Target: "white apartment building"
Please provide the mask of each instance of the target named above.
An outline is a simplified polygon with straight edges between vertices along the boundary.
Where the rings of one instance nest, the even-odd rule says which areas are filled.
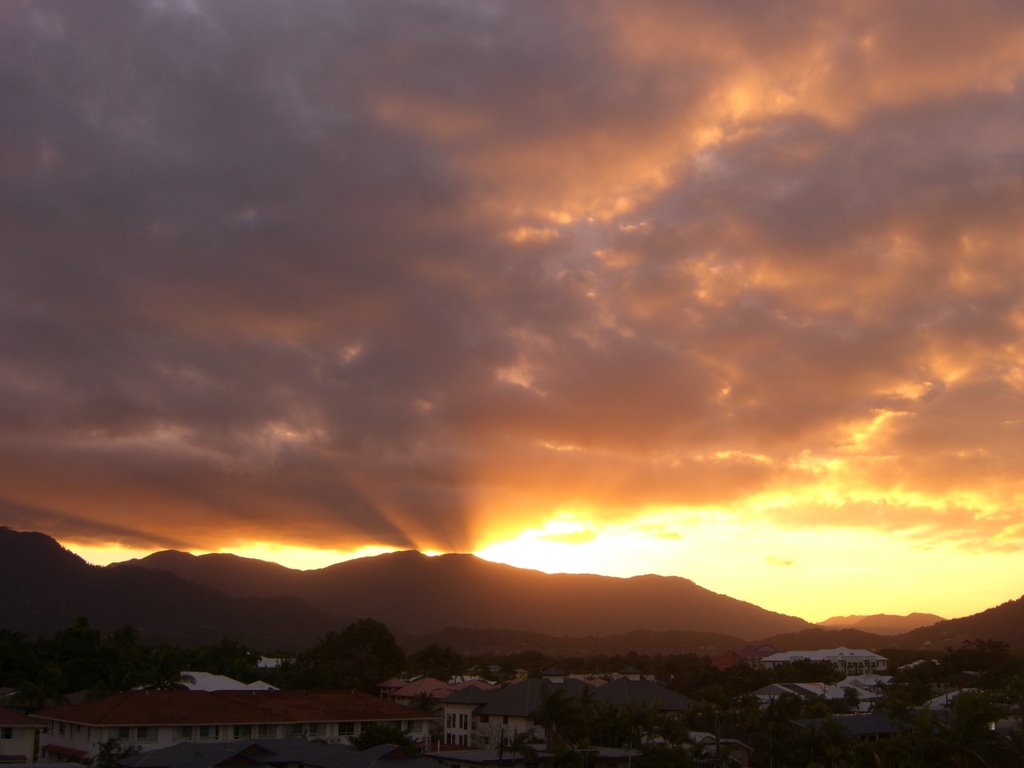
[[[859,675],[867,673],[885,673],[888,667],[888,659],[874,652],[862,649],[852,649],[844,647],[830,649],[810,650],[778,652],[762,658],[758,664],[762,667],[768,669],[800,661],[828,662],[835,668],[847,675]]]

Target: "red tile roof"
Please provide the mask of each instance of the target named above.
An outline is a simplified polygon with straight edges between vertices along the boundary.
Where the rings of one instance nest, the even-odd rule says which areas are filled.
[[[451,689],[448,684],[438,679],[431,677],[427,677],[406,684],[392,692],[392,696],[404,698],[414,698],[422,694],[427,694],[439,698],[450,693]]]
[[[239,724],[406,720],[425,719],[433,716],[414,709],[365,694],[343,691],[203,691],[165,690],[161,691],[135,691],[74,705],[62,705],[38,712],[32,717],[97,726]]]
[[[41,751],[46,754],[77,759],[85,757],[88,753],[85,751],[62,745],[48,744],[42,747]]]
[[[40,727],[38,721],[32,719],[14,710],[4,707],[0,707],[0,726],[9,727]]]

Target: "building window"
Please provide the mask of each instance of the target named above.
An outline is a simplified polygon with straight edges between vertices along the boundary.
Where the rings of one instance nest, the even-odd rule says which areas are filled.
[[[354,722],[338,722],[338,736],[355,736],[356,731]]]
[[[136,729],[136,737],[139,742],[149,742],[156,741],[157,735],[157,727],[153,726],[138,726]]]
[[[242,739],[247,739],[251,738],[252,730],[250,725],[235,725],[233,733],[233,738],[237,740]]]
[[[295,738],[299,739],[303,738],[304,732],[304,726],[299,723],[294,723],[289,725],[288,730],[288,738]]]
[[[479,719],[481,723],[485,724],[489,722],[489,715],[480,715]]]
[[[257,736],[260,738],[276,738],[276,726],[274,725],[261,724],[257,726]]]
[[[9,740],[13,739],[13,727],[2,727],[0,730],[0,740]]]
[[[130,728],[126,726],[121,726],[116,729],[116,734],[115,738],[120,741],[128,741],[130,738]]]
[[[212,725],[200,725],[198,729],[200,740],[216,740],[218,737],[218,726]]]
[[[310,739],[322,738],[325,734],[325,728],[323,723],[311,723],[308,727],[307,734]]]
[[[172,738],[177,741],[190,741],[192,738],[192,726],[174,726]]]

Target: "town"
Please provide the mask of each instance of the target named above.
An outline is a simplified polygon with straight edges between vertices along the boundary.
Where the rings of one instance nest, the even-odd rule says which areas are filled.
[[[104,768],[201,768],[230,765],[342,768],[386,764],[395,768],[573,767],[592,768],[695,766],[865,766],[1018,765],[1022,758],[1024,663],[1005,643],[980,640],[941,650],[879,652],[845,647],[782,651],[767,645],[751,645],[712,656],[693,654],[554,658],[532,651],[498,657],[470,657],[436,644],[405,654],[385,624],[366,618],[328,635],[304,653],[269,657],[232,640],[190,649],[144,645],[131,627],[104,634],[83,620],[44,639],[0,629],[0,764],[38,766],[77,763]]]

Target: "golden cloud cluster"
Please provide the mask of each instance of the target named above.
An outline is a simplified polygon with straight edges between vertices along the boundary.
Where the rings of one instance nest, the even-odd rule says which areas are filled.
[[[4,266],[0,292],[0,473],[5,519],[83,541],[208,548],[230,541],[286,539],[290,544],[352,548],[364,545],[477,548],[579,509],[598,524],[620,524],[656,510],[715,510],[784,529],[855,527],[982,550],[1020,547],[1024,395],[1024,224],[1024,13],[1007,3],[704,3],[282,4],[258,3],[137,4],[100,17],[62,3],[13,3],[0,16],[1,97],[19,106],[0,131]]]

